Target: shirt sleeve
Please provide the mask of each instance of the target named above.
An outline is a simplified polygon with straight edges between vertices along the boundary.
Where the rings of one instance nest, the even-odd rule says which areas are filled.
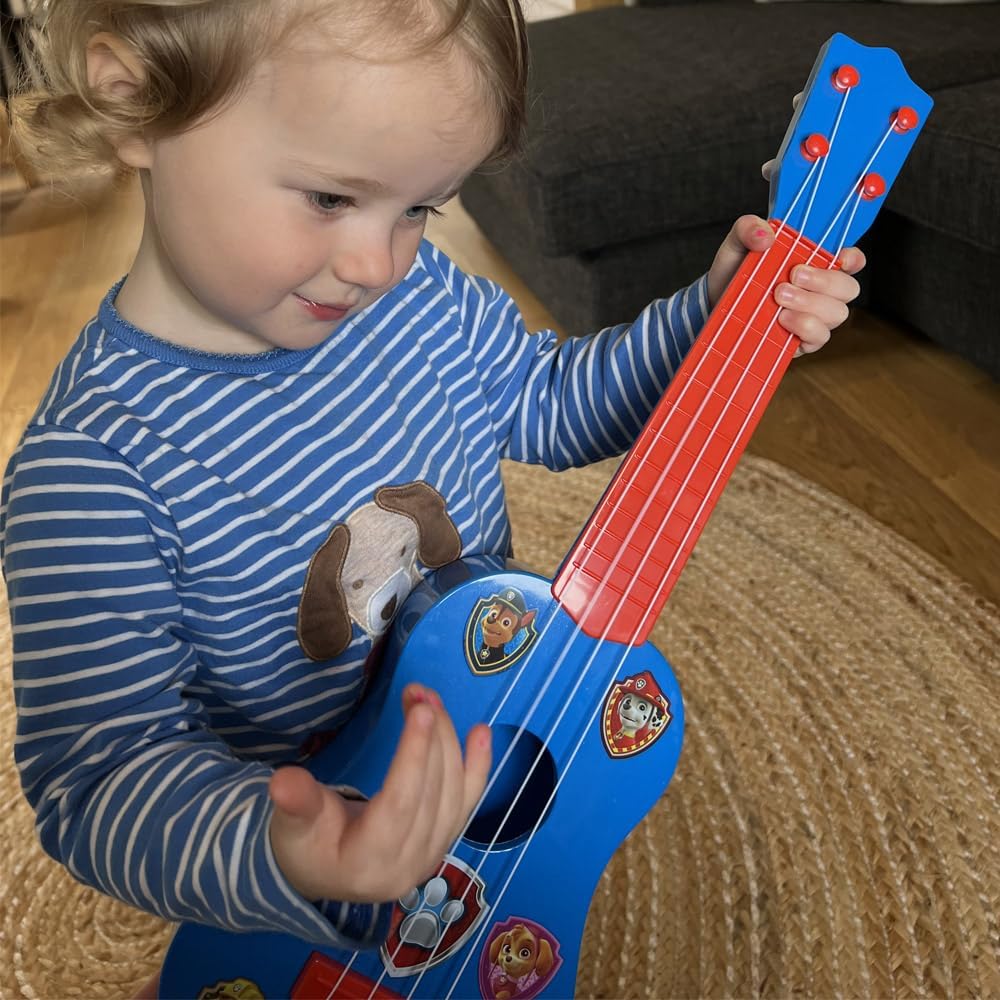
[[[492,281],[463,274],[440,253],[437,264],[443,267],[458,303],[463,325],[480,372],[502,457],[540,464],[556,470],[583,465],[622,453],[631,446],[708,318],[707,275],[668,298],[655,300],[632,323],[609,327],[593,335],[567,338],[562,343],[551,329],[530,335],[512,298]]]
[[[16,724],[15,757],[43,848],[79,880],[125,902],[168,919],[200,922],[235,931],[271,930],[338,947],[375,946],[387,934],[392,905],[313,903],[300,896],[282,875],[271,850],[268,825],[273,807],[266,791],[272,767],[240,759],[208,728],[206,711],[188,689],[198,665],[197,649],[184,636],[181,607],[174,582],[181,547],[169,510],[132,467],[112,451],[82,434],[53,427],[32,427],[12,461],[0,508],[0,547],[8,588],[13,629]]]

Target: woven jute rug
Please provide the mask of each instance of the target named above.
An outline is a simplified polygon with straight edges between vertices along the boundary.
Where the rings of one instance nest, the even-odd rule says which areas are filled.
[[[840,500],[775,464],[745,456],[652,635],[672,664],[685,696],[688,724],[678,773],[660,803],[620,849],[599,884],[588,921],[577,984],[580,997],[1000,997],[1000,680],[1000,616],[995,608],[909,543]],[[14,722],[8,683],[4,682],[0,724],[4,746],[0,788],[0,987],[3,997],[127,997],[157,966],[171,928],[77,885],[40,851],[8,757]],[[519,559],[552,574],[615,469],[606,464],[559,475],[518,465],[506,469]]]

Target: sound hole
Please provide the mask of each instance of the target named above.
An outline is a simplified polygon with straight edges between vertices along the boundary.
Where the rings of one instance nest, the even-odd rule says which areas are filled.
[[[485,847],[491,844],[498,849],[511,846],[531,832],[545,812],[556,783],[556,768],[551,754],[534,734],[524,730],[518,737],[516,726],[494,725],[492,729],[494,770],[513,745],[510,757],[505,762],[485,800],[473,818],[464,838],[477,846]],[[529,777],[532,767],[540,752],[541,757]]]

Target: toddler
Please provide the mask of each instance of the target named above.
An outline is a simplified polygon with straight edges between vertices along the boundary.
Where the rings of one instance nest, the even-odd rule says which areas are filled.
[[[559,343],[551,331],[529,335],[512,300],[494,283],[465,274],[422,237],[426,223],[480,165],[515,153],[525,110],[526,42],[517,0],[47,0],[43,26],[49,90],[20,104],[18,127],[50,162],[103,158],[138,172],[145,198],[144,232],[131,270],[109,292],[57,370],[9,465],[0,512],[0,538],[14,628],[18,766],[44,848],[85,883],[169,919],[289,933],[330,947],[374,947],[387,932],[392,901],[434,870],[476,803],[491,764],[489,730],[475,726],[462,748],[438,694],[414,684],[404,694],[405,725],[384,788],[368,802],[349,801],[297,766],[350,716],[375,665],[378,641],[419,574],[468,554],[505,556],[511,548],[499,462],[504,457],[559,469],[617,455],[629,447],[748,248],[765,249],[774,236],[760,218],[740,218],[702,280],[648,307],[635,322]],[[802,267],[777,292],[783,326],[814,351],[845,318],[864,256],[851,248],[840,273]]]

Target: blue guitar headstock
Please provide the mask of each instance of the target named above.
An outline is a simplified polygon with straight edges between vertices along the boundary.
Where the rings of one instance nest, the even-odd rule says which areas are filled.
[[[866,47],[839,33],[832,36],[819,53],[780,148],[771,177],[769,213],[836,256],[842,247],[852,244],[870,227],[933,105],[933,100],[910,80],[897,54],[890,49]]]

